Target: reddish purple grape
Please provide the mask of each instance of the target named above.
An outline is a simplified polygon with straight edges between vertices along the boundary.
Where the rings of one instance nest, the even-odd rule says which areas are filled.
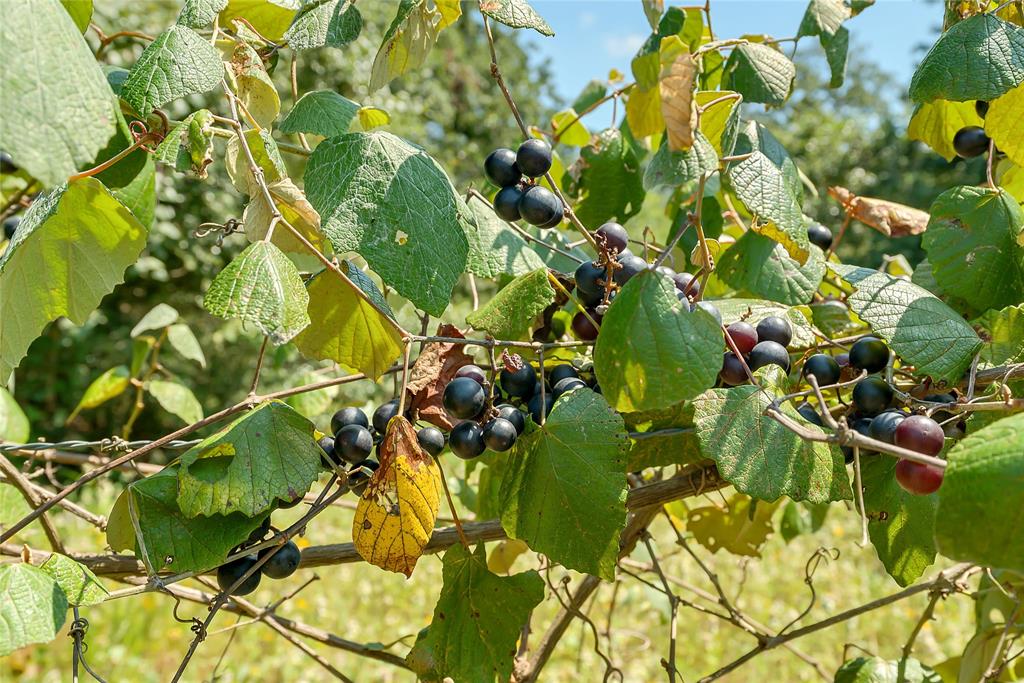
[[[598,328],[591,322],[590,317],[599,324],[602,316],[593,311],[589,311],[589,317],[580,310],[573,318],[571,323],[572,329],[576,337],[581,341],[592,341],[596,339],[598,335]]]
[[[902,421],[894,432],[894,441],[897,446],[932,456],[936,455],[941,452],[944,444],[944,433],[941,426],[932,418],[922,415],[911,415]]]
[[[935,492],[941,487],[944,476],[944,470],[936,466],[919,463],[910,460],[902,459],[897,463],[895,470],[895,477],[900,486],[909,493],[916,495],[927,495]]]
[[[749,353],[758,343],[758,336],[754,327],[748,323],[742,322],[736,322],[729,325],[726,329],[736,346],[739,352],[744,355]]]
[[[486,374],[482,369],[475,365],[469,364],[458,369],[455,374],[455,377],[469,377],[483,386],[486,382]]]

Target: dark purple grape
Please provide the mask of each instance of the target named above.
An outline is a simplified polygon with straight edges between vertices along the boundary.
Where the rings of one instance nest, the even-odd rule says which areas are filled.
[[[516,163],[516,153],[506,148],[499,148],[491,153],[485,160],[484,165],[485,174],[492,183],[499,187],[508,187],[516,184],[522,179],[522,174]]]
[[[461,367],[455,372],[455,377],[469,377],[481,385],[486,385],[486,373],[476,365],[469,364]]]
[[[628,241],[628,234],[624,227],[618,223],[614,222],[607,222],[599,227],[595,232],[595,236],[603,239],[608,251],[614,254],[620,253],[627,249]]]
[[[841,370],[837,362],[830,356],[826,354],[814,354],[807,359],[803,367],[803,374],[806,376],[814,376],[819,387],[835,384],[839,381]]]
[[[864,337],[856,342],[851,349],[849,355],[849,362],[852,367],[872,373],[878,372],[885,368],[888,363],[890,354],[888,346],[878,338],[872,337]]]
[[[784,346],[774,341],[760,341],[750,352],[748,359],[748,365],[752,372],[769,365],[776,365],[784,369],[788,373],[790,366],[790,360],[788,352]]]
[[[769,316],[760,321],[756,327],[757,337],[759,342],[768,341],[772,341],[786,348],[792,340],[792,327],[788,321],[778,316]]]
[[[543,140],[534,138],[524,141],[519,147],[516,154],[516,164],[523,174],[533,178],[542,176],[550,170],[553,160],[551,147]]]
[[[722,382],[728,386],[736,386],[746,384],[749,380],[746,370],[741,359],[731,352],[724,353],[723,366],[720,375]]]

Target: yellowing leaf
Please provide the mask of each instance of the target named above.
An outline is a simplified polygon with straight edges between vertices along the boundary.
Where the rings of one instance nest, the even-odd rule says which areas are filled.
[[[736,94],[728,91],[700,91],[695,93],[695,101],[698,106],[706,106],[712,102],[716,103],[703,110],[699,119],[699,128],[720,156],[725,156],[729,152],[723,149],[723,137],[726,133],[734,112],[742,100],[741,96],[729,99],[722,99],[731,94]],[[738,124],[738,111],[733,123]]]
[[[243,108],[256,122],[261,127],[266,128],[271,126],[280,112],[280,99],[276,89],[259,56],[247,43],[238,42],[226,60],[227,73],[233,82],[234,89]]]
[[[528,551],[529,547],[524,541],[516,539],[508,539],[497,544],[491,551],[487,560],[487,566],[489,570],[495,574],[508,574],[517,558]]]
[[[661,110],[667,129],[669,148],[673,151],[685,151],[692,147],[694,140],[694,132],[697,127],[697,118],[693,95],[696,72],[696,63],[690,52],[683,52],[676,57],[663,73],[660,83]]]
[[[1009,164],[1004,171],[1002,164],[1000,169],[999,186],[1016,198],[1018,202],[1024,204],[1024,167],[1013,164]]]
[[[290,178],[286,177],[268,184],[271,196],[284,219],[297,230],[316,248],[323,251],[325,245],[324,236],[320,229],[320,216],[307,200],[303,191],[297,187]],[[272,218],[272,210],[260,188],[250,176],[250,202],[247,206],[243,215],[243,221],[246,234],[250,241],[258,241],[264,239]],[[287,227],[278,224],[275,228],[271,241],[283,251],[295,253],[309,254],[308,250]]]
[[[751,509],[752,499],[747,495],[737,494],[730,499],[726,511],[714,506],[704,506],[690,511],[686,530],[691,532],[699,543],[714,553],[723,548],[733,554],[755,557],[760,557],[760,550],[773,530],[771,518],[783,499],[771,503],[761,500],[756,501],[756,507]]]
[[[991,102],[990,107],[985,119],[985,131],[994,141],[996,146],[1017,164],[1024,164],[1024,112],[1024,83]]]
[[[290,25],[300,4],[295,0],[229,0],[225,9],[220,13],[219,24],[223,27],[230,27],[235,19],[243,18],[265,38],[272,41],[280,40]]]
[[[68,422],[74,419],[81,410],[94,408],[118,396],[128,388],[131,380],[129,370],[126,366],[117,366],[104,372],[89,385],[78,404],[68,418]]]
[[[654,87],[645,90],[638,85],[630,89],[626,105],[626,115],[630,130],[635,138],[640,139],[660,132],[664,129],[665,125],[661,107],[661,94],[659,89]]]
[[[369,86],[369,91],[374,92],[392,80],[421,65],[437,40],[441,16],[438,11],[428,8],[424,0],[402,0],[397,15],[388,30],[373,62]]]
[[[590,134],[580,121],[580,117],[574,109],[569,108],[554,115],[551,120],[551,126],[556,135],[556,140],[564,144],[574,146],[584,146],[589,142]]]
[[[976,112],[974,101],[958,102],[943,100],[937,100],[917,106],[908,125],[907,134],[910,139],[924,142],[949,162],[957,156],[952,143],[957,131],[966,126],[981,126],[983,122]]]
[[[439,31],[444,29],[454,24],[462,15],[461,0],[435,0],[436,8],[441,15],[441,19],[438,26]]]
[[[387,111],[377,107],[367,106],[363,106],[357,112],[356,121],[358,121],[359,130],[363,132],[371,131],[376,128],[388,125],[390,122],[390,116]]]
[[[414,427],[400,414],[391,420],[380,450],[380,467],[374,474],[358,503],[353,523],[353,540],[356,550],[364,560],[383,569],[410,576],[432,533],[438,511],[441,491],[440,471],[434,460],[419,447]]]

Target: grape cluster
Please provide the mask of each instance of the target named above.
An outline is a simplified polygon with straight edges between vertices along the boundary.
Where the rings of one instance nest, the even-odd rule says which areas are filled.
[[[546,188],[535,183],[536,178],[544,176],[550,169],[553,161],[551,148],[544,140],[530,139],[522,143],[516,152],[506,148],[497,149],[486,158],[484,168],[487,178],[500,189],[493,198],[493,206],[497,215],[508,221],[524,220],[528,223],[543,228],[552,228],[560,223],[564,214],[564,207],[556,195]]]
[[[723,366],[719,376],[722,384],[726,386],[736,386],[747,383],[749,379],[747,368],[751,372],[770,365],[777,365],[788,373],[790,368],[790,359],[787,347],[792,340],[792,327],[788,321],[777,316],[769,316],[760,321],[756,327],[744,321],[737,321],[726,327],[726,331],[736,349],[725,352]]]
[[[271,546],[254,553],[248,554],[220,566],[217,570],[217,583],[222,591],[226,591],[265,556],[270,555],[269,559],[244,580],[231,594],[240,596],[252,593],[260,583],[263,575],[273,579],[283,579],[293,574],[298,568],[301,558],[300,550],[294,542],[290,540],[280,547]],[[257,529],[252,532],[246,542],[233,549],[230,554],[234,554],[248,547],[254,546],[264,541],[267,535],[272,529],[269,514]],[[290,508],[300,503],[303,497],[299,496],[289,503],[279,504],[278,508]]]

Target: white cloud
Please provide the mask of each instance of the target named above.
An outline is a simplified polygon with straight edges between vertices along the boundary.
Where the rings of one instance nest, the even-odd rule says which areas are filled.
[[[610,34],[603,37],[603,45],[605,52],[609,57],[616,58],[631,57],[636,53],[646,40],[648,36],[638,33],[631,33],[626,35]]]

